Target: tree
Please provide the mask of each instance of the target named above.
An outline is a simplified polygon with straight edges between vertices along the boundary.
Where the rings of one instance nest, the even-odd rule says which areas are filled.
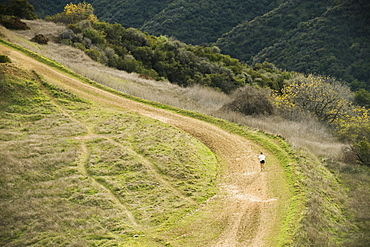
[[[284,87],[281,94],[276,97],[276,104],[279,109],[288,112],[293,112],[300,111],[307,112],[315,116],[320,120],[329,125],[336,134],[339,137],[350,145],[359,163],[370,166],[370,111],[364,107],[357,106],[352,102],[351,95],[349,88],[334,80],[329,78],[321,77],[310,75],[308,76],[298,75],[292,83]]]
[[[353,153],[354,153],[360,163],[365,165],[370,166],[370,113],[368,109],[361,107],[357,107],[352,111],[352,115],[347,115],[347,117],[340,120],[336,122],[337,128],[337,132],[340,138],[347,142],[351,145]]]
[[[67,4],[64,8],[64,12],[56,14],[56,15],[49,17],[51,16],[49,16],[44,19],[56,22],[62,22],[68,24],[75,24],[81,21],[86,20],[87,20],[93,23],[97,21],[98,20],[96,16],[94,14],[94,9],[91,4],[90,4],[83,2],[84,3],[72,4],[73,3]]]
[[[103,33],[96,30],[92,28],[87,28],[82,31],[84,37],[85,37],[91,40],[93,44],[103,44],[105,41],[105,37]]]
[[[294,110],[296,109],[308,112],[317,117],[319,120],[330,124],[348,114],[348,112],[352,110],[352,101],[350,97],[352,95],[350,89],[339,82],[327,77],[322,77],[310,75],[306,76],[298,75],[294,81],[290,84],[285,86],[282,90],[282,94],[277,97],[276,103],[278,107],[284,109],[282,108]]]
[[[369,108],[370,106],[370,93],[364,89],[359,89],[355,94],[355,102],[360,105]]]
[[[71,3],[66,5],[64,9],[65,15],[71,19],[71,23],[75,23],[84,20],[88,20],[92,22],[93,22],[97,21],[97,17],[92,13],[94,13],[94,9],[91,4],[90,4],[83,2],[84,3],[73,4]]]
[[[24,19],[37,19],[37,14],[33,11],[35,11],[34,6],[29,3],[28,0],[10,0],[8,5],[3,5],[0,9],[0,14],[7,15],[15,16]]]

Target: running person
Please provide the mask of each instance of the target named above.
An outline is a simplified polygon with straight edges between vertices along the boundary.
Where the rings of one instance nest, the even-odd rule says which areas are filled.
[[[259,161],[260,159],[260,163],[261,171],[263,171],[266,157],[264,156],[266,155],[263,155],[262,151],[258,157]]]

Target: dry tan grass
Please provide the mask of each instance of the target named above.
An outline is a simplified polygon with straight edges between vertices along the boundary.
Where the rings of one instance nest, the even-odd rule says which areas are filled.
[[[290,121],[274,116],[270,117],[260,116],[246,116],[233,112],[217,112],[216,116],[240,124],[248,126],[255,129],[281,136],[288,140],[291,145],[296,148],[301,148],[311,152],[320,157],[338,159],[342,159],[342,152],[346,145],[338,141],[324,125],[312,119],[306,119],[306,121]]]

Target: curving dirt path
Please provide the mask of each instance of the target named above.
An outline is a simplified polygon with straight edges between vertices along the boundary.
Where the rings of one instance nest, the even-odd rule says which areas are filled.
[[[248,140],[236,135],[231,134],[213,125],[194,119],[132,101],[97,88],[83,83],[29,57],[19,52],[0,44],[0,53],[9,56],[13,62],[22,68],[29,71],[33,70],[44,77],[46,81],[59,87],[64,88],[84,98],[92,101],[99,105],[133,111],[146,116],[157,119],[182,129],[200,140],[225,161],[225,167],[221,185],[223,192],[220,199],[224,209],[214,217],[221,218],[228,222],[223,232],[208,246],[266,246],[266,238],[271,233],[274,215],[275,204],[276,199],[268,197],[266,173],[260,172],[257,157],[257,147]]]

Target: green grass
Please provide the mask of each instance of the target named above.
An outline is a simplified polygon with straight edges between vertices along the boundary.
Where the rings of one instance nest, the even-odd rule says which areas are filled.
[[[45,89],[36,81],[40,80],[12,66],[7,66],[7,75],[2,77],[0,134],[1,164],[1,209],[0,242],[5,245],[19,245],[62,246],[68,244],[91,246],[97,245],[114,246],[124,243],[123,246],[156,246],[159,240],[155,238],[156,232],[173,227],[174,222],[196,208],[201,203],[217,192],[213,181],[220,167],[213,153],[201,143],[184,132],[161,122],[129,112],[102,109],[71,94],[43,82]],[[138,226],[133,225],[129,216],[121,211],[124,207],[135,216]],[[87,146],[87,154],[83,150],[83,145]],[[93,133],[88,132],[91,126]]]

